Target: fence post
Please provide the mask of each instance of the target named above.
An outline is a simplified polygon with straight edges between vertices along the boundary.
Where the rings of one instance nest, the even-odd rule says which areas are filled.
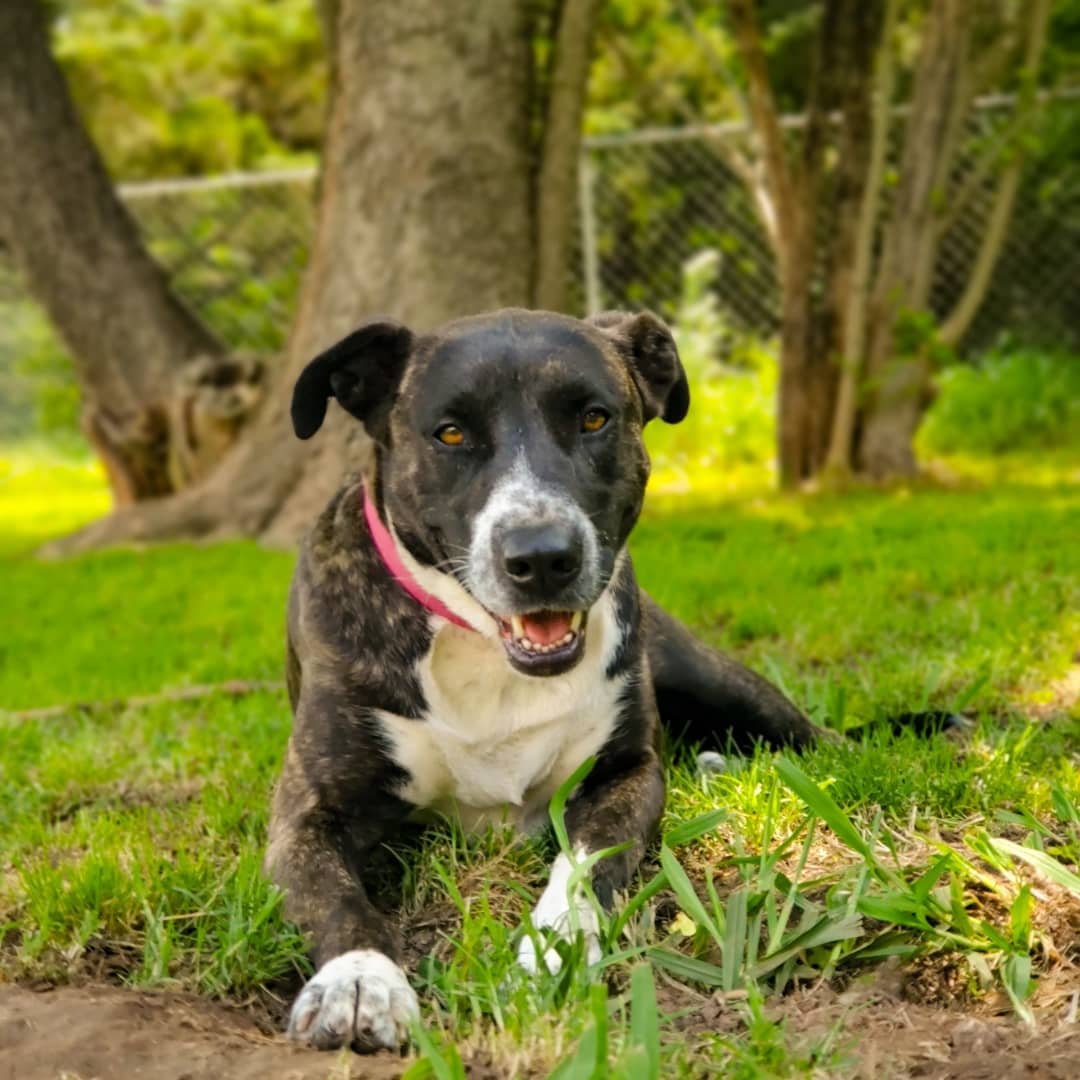
[[[600,288],[596,242],[596,226],[594,200],[594,189],[595,177],[589,149],[584,146],[579,153],[578,187],[582,253],[586,316],[596,313],[601,309]]]

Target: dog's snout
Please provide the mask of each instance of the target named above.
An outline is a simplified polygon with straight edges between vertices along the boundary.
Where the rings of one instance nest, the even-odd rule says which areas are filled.
[[[516,585],[541,595],[554,592],[571,584],[580,574],[583,562],[584,543],[579,531],[568,525],[555,523],[508,529],[499,540],[501,560],[506,576]]]

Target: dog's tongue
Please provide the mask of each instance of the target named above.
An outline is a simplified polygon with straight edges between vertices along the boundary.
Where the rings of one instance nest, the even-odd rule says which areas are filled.
[[[524,635],[536,644],[549,645],[561,640],[571,628],[572,612],[542,611],[520,616]]]

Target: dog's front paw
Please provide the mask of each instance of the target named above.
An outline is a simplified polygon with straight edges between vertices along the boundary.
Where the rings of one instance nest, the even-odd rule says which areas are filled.
[[[599,919],[592,903],[581,894],[580,889],[572,890],[569,881],[573,867],[565,855],[559,855],[552,866],[549,881],[533,912],[532,923],[536,931],[551,930],[562,940],[572,940],[579,931],[585,936],[587,963],[594,964],[602,957],[599,939]],[[534,939],[526,933],[518,948],[517,962],[526,970],[534,974],[540,969]],[[548,971],[555,975],[561,969],[562,959],[555,947],[550,945],[543,953],[542,961]]]
[[[409,1024],[419,1016],[418,1000],[402,969],[383,953],[373,950],[355,950],[343,954],[326,963],[305,986],[293,1004],[288,1027],[288,1038],[322,1050],[329,1050],[348,1045],[358,1052],[370,1052],[385,1048],[397,1050],[407,1041]]]

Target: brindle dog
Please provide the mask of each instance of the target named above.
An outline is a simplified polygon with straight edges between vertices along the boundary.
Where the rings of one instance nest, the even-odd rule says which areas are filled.
[[[363,424],[376,445],[371,474],[346,484],[321,516],[303,547],[289,598],[287,680],[295,721],[273,807],[267,866],[286,894],[286,912],[311,934],[318,970],[293,1005],[290,1036],[321,1049],[349,1044],[360,1051],[400,1045],[418,1002],[398,964],[395,926],[371,902],[363,882],[371,851],[418,811],[452,812],[469,824],[503,820],[526,830],[544,826],[550,795],[590,756],[596,763],[568,802],[565,821],[576,856],[626,843],[624,851],[597,863],[591,879],[596,895],[607,906],[628,882],[660,820],[665,791],[659,752],[660,728],[706,746],[805,745],[816,735],[811,722],[766,680],[704,646],[639,590],[625,545],[642,506],[649,464],[642,440],[643,425],[657,417],[676,424],[689,410],[689,389],[672,334],[655,315],[611,312],[583,321],[544,312],[508,310],[456,321],[422,337],[387,319],[368,323],[309,364],[295,386],[292,413],[296,434],[307,439],[321,427],[330,396]],[[567,886],[574,859],[559,855],[533,920],[557,936],[581,928],[595,956],[595,915]],[[539,958],[526,935],[518,959],[528,968],[561,962],[553,946]]]

